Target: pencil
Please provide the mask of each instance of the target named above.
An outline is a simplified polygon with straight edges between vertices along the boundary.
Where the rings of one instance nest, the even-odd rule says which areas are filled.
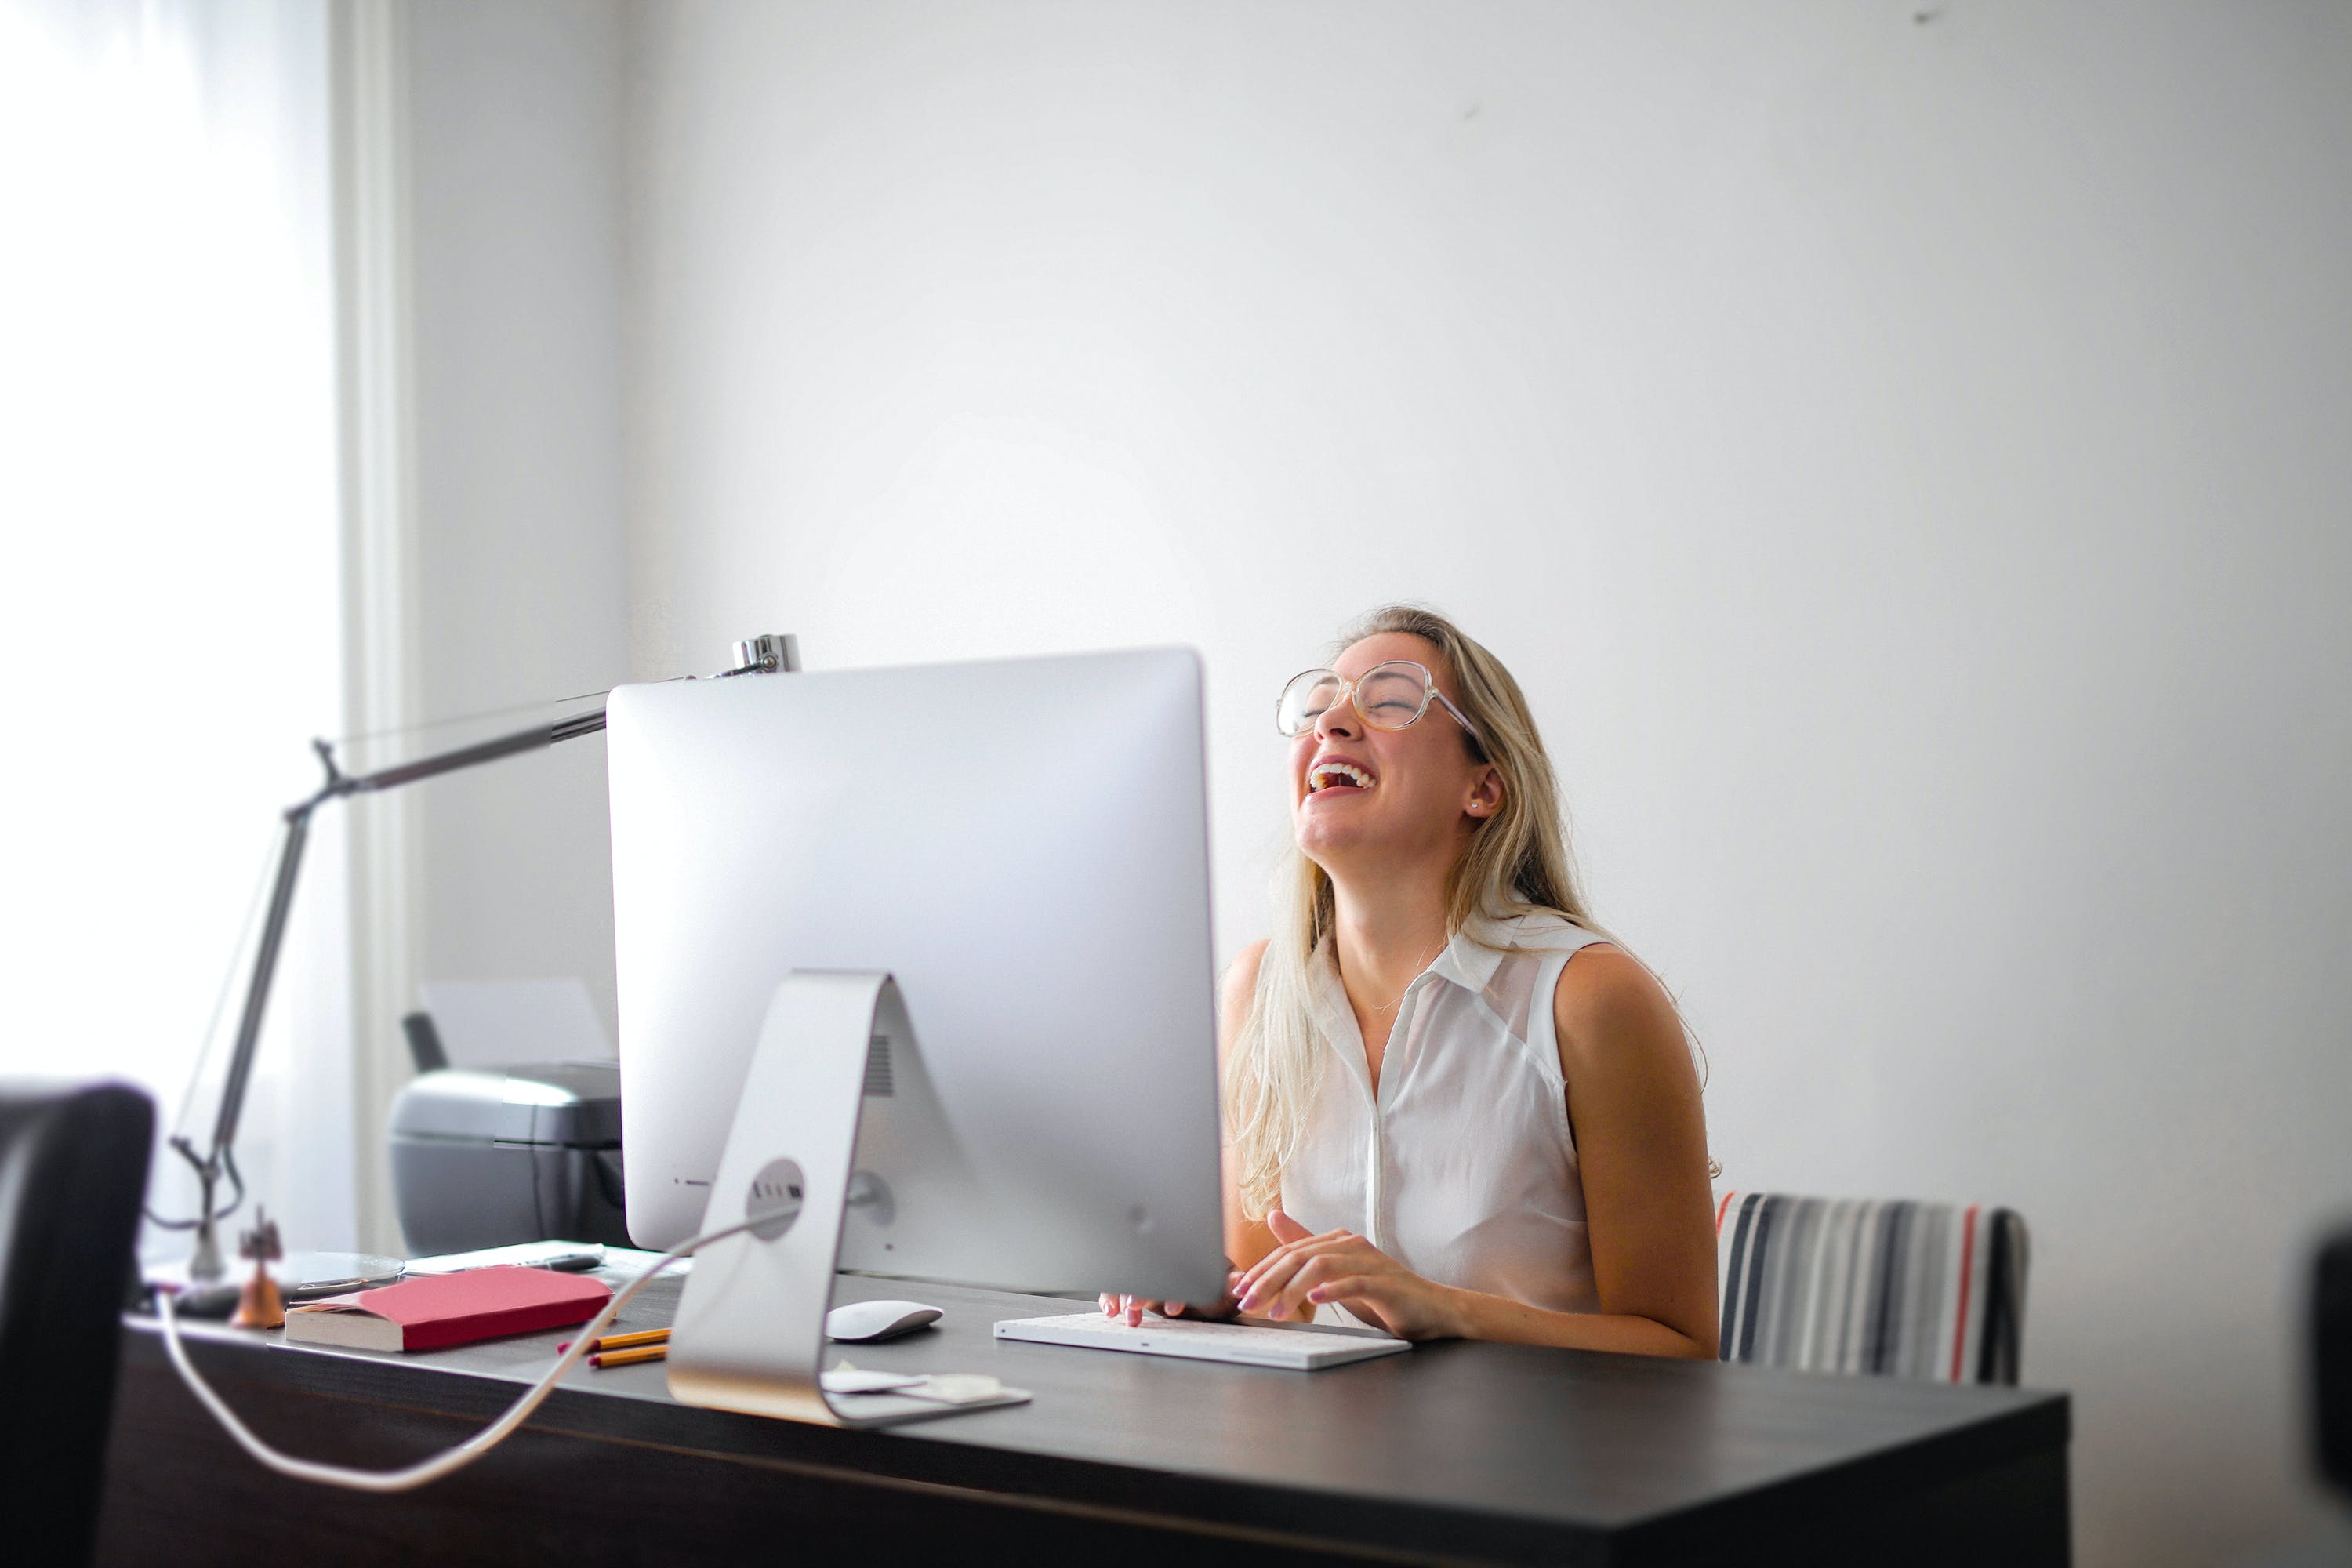
[[[630,1349],[592,1354],[587,1358],[592,1365],[599,1369],[644,1362],[665,1360],[667,1352],[667,1344],[651,1344]]]
[[[667,1343],[672,1330],[664,1328],[601,1337],[589,1342],[586,1348],[590,1353],[633,1348],[644,1345]],[[570,1349],[572,1342],[561,1342],[556,1348],[559,1353]]]

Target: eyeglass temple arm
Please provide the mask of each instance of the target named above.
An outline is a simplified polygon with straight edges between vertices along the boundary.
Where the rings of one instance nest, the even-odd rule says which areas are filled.
[[[1489,750],[1480,731],[1454,703],[1439,689],[1433,679],[1428,689],[1432,696],[1442,704],[1477,744],[1483,753]]]

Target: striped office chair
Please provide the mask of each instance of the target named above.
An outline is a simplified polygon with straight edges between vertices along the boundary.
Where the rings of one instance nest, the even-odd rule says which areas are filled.
[[[2028,1257],[2028,1235],[2021,1218],[2007,1208],[1725,1192],[1717,1204],[1717,1272],[1722,1284],[1720,1360],[1801,1369],[1926,1378],[1951,1383],[2016,1384]]]

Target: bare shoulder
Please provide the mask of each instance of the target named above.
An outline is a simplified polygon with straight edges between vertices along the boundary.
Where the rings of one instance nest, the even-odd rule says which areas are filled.
[[[1239,1036],[1255,994],[1259,973],[1269,941],[1262,939],[1244,948],[1225,972],[1221,987],[1219,1009],[1219,1040],[1221,1052],[1230,1047]]]
[[[1264,956],[1270,943],[1270,939],[1261,939],[1249,944],[1239,952],[1225,973],[1223,986],[1223,994],[1228,1004],[1238,997],[1244,1002],[1254,994]]]
[[[1647,968],[1618,946],[1603,942],[1580,948],[1563,968],[1553,999],[1556,1032],[1564,1068],[1612,1058],[1622,1063],[1628,1054],[1664,1053],[1676,1060],[1686,1060],[1686,1044],[1680,1016],[1670,996]]]

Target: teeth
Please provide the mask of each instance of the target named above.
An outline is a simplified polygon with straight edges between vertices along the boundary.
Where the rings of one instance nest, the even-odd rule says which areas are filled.
[[[1333,762],[1318,764],[1310,777],[1310,793],[1321,789],[1335,782],[1343,783],[1368,789],[1373,786],[1371,778],[1360,769],[1348,763]]]

